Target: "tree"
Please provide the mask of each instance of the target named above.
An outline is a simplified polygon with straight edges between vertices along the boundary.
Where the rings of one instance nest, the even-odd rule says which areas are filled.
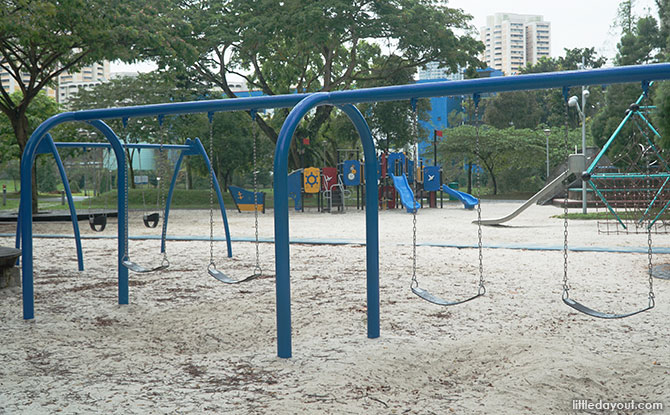
[[[491,186],[495,195],[500,189],[507,192],[516,191],[530,191],[534,192],[540,188],[546,179],[545,175],[545,136],[541,130],[519,129],[511,127],[500,129],[486,125],[480,126],[479,137],[479,149],[476,144],[476,127],[469,125],[464,125],[446,130],[444,139],[439,148],[444,160],[453,159],[460,160],[464,158],[475,163],[479,162],[488,175],[483,176]],[[565,129],[553,129],[549,138],[551,166],[555,166],[565,161],[567,156],[565,148]],[[581,141],[581,131],[576,129],[569,131],[568,148]]]
[[[231,0],[223,2],[208,0],[191,0],[182,8],[176,7],[175,13],[185,16],[193,27],[193,33],[182,39],[200,51],[192,66],[196,78],[220,87],[229,98],[237,97],[227,83],[231,75],[243,76],[250,88],[261,90],[267,95],[301,92],[331,91],[351,88],[358,82],[384,79],[390,75],[435,61],[454,70],[459,66],[478,62],[475,57],[484,47],[470,35],[470,16],[457,9],[452,9],[430,0],[388,0],[383,2],[370,0],[318,0],[312,1],[286,0],[279,3],[269,0]],[[306,136],[315,138],[332,112],[331,106],[322,106],[309,116],[303,128]],[[276,128],[259,118],[258,122],[263,131],[274,143],[278,136]],[[290,153],[291,165],[297,166],[299,157],[295,144]],[[179,55],[176,60],[190,68],[191,63]],[[287,110],[277,110],[275,116],[285,117]],[[161,63],[175,65],[175,59]],[[384,44],[383,50],[376,44]]]
[[[199,85],[190,85],[190,88],[182,87],[182,83],[172,72],[158,73],[160,72],[140,74],[135,77],[126,77],[114,79],[109,82],[97,85],[89,90],[81,89],[68,103],[71,109],[78,110],[153,104],[172,102],[190,101],[207,96],[208,92]],[[120,118],[106,121],[123,141],[129,143],[160,143],[162,139],[165,144],[181,144],[187,138],[193,138],[193,123],[207,123],[203,117],[199,118],[189,115],[174,117],[170,116],[165,118],[163,127],[160,126],[156,117],[148,118],[135,118],[128,120],[124,125]],[[84,126],[79,130],[78,140],[89,141],[99,135],[98,131],[90,127]],[[133,157],[138,153],[126,149],[126,156],[129,161],[130,170],[129,185],[134,188],[134,170],[132,166]],[[191,183],[191,161],[188,157],[185,162],[187,170],[187,181]]]
[[[67,71],[75,71],[84,65],[105,60],[117,60],[131,61],[151,54],[156,50],[156,45],[161,44],[163,51],[179,45],[172,42],[171,31],[155,30],[157,25],[179,27],[179,21],[166,22],[165,17],[161,17],[156,6],[161,4],[159,0],[112,2],[77,0],[60,1],[52,0],[5,0],[0,6],[0,67],[14,79],[22,93],[22,99],[16,103],[4,89],[0,87],[0,111],[7,116],[14,132],[19,149],[22,154],[32,129],[27,116],[28,108],[40,91],[55,84],[59,75]],[[33,212],[37,210],[36,191],[33,185]]]
[[[45,92],[41,91],[34,99],[26,114],[30,128],[28,132],[32,133],[34,127],[35,127],[50,117],[60,112],[60,107],[54,99],[47,96]],[[0,165],[10,163],[15,160],[20,160],[20,150],[15,138],[14,132],[10,120],[4,114],[0,114]],[[69,134],[71,129],[60,127],[51,131],[52,137],[58,137]],[[15,103],[19,103],[23,98],[22,94],[19,90],[10,95],[10,99]],[[14,174],[12,174],[12,179],[17,181],[20,177],[20,171],[11,169]],[[52,162],[43,160],[41,164],[51,170]],[[53,179],[48,190],[54,190],[56,183]],[[51,180],[49,175],[44,175],[41,177]],[[51,159],[50,154],[45,159]]]

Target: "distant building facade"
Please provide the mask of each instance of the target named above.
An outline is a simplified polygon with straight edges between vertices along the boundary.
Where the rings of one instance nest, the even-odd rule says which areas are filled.
[[[58,94],[57,101],[61,104],[66,104],[69,99],[81,89],[89,89],[95,86],[110,81],[110,61],[104,61],[100,63],[96,63],[83,67],[77,72],[64,72],[58,76]]]
[[[544,20],[542,15],[530,15],[507,13],[497,13],[491,16],[487,16],[487,23],[480,31],[481,40],[485,46],[485,50],[481,59],[490,67],[501,71],[506,75],[515,75],[527,64],[536,64],[541,57],[549,57],[551,50],[551,23]]]

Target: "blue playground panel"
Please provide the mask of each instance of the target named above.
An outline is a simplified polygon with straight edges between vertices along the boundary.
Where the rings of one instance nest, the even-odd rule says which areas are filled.
[[[466,209],[473,209],[479,203],[479,199],[467,193],[463,192],[450,188],[447,184],[443,184],[442,187],[443,191],[456,198],[461,201]]]
[[[295,171],[288,175],[288,197],[292,198],[294,202],[294,207],[296,211],[302,210],[302,169],[300,169]]]
[[[440,188],[440,166],[425,166],[424,169],[424,181],[423,186],[425,191],[438,191]]]
[[[360,161],[354,160],[347,160],[343,162],[343,183],[347,186],[356,186],[361,184],[361,165]]]
[[[256,201],[254,201],[254,192],[252,191],[246,190],[240,187],[229,185],[228,188],[232,196],[238,210],[238,212],[247,211],[254,211],[255,208],[265,214],[265,193],[261,192],[256,192]]]

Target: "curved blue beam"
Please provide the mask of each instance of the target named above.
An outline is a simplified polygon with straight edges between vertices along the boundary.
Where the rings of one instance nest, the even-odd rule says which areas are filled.
[[[274,206],[275,240],[276,287],[277,344],[278,356],[282,358],[290,358],[292,353],[291,336],[290,273],[288,195],[288,156],[291,143],[295,130],[303,116],[311,109],[326,101],[330,96],[326,93],[316,93],[305,98],[290,112],[281,129],[277,140],[274,158]]]
[[[76,250],[78,263],[79,272],[84,270],[82,247],[77,215],[68,179],[58,151],[50,134],[46,133],[46,138],[60,174],[68,202],[75,239]]]
[[[367,281],[367,310],[368,338],[377,338],[380,334],[379,285],[379,245],[378,192],[377,161],[374,141],[368,125],[363,116],[355,106],[350,104],[339,107],[353,123],[362,141],[365,163],[366,219],[366,259]]]
[[[627,66],[612,68],[519,75],[504,77],[482,78],[459,81],[447,81],[331,92],[330,104],[339,105],[351,103],[374,102],[461,95],[470,95],[478,93],[541,89],[587,85],[597,85],[670,79],[670,63],[660,63],[658,64]],[[294,106],[311,94],[289,94],[269,96],[174,103],[104,109],[85,110],[56,115],[80,121],[129,117],[138,117],[226,111],[248,111],[269,108],[286,108]]]
[[[21,175],[20,179],[21,183],[20,202],[19,210],[22,244],[22,281],[23,315],[24,319],[34,319],[34,294],[33,271],[32,208],[32,167],[35,161],[36,153],[37,148],[49,130],[55,126],[61,123],[74,120],[73,113],[62,113],[54,116],[48,119],[38,126],[31,136],[24,149],[20,167]]]
[[[98,120],[93,120],[88,123],[98,129],[107,139],[111,145],[117,160],[117,207],[118,213],[117,236],[118,234],[117,243],[118,297],[118,304],[129,304],[128,269],[122,264],[126,250],[127,235],[126,230],[127,229],[126,222],[127,214],[126,210],[128,193],[125,188],[126,178],[126,161],[125,152],[122,144],[118,137],[110,127],[102,121]]]

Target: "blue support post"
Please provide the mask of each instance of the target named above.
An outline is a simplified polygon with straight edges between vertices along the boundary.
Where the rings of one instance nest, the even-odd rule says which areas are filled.
[[[118,304],[129,304],[129,296],[128,269],[122,264],[126,250],[127,236],[127,226],[126,222],[127,214],[126,209],[128,196],[125,185],[126,181],[126,161],[125,152],[122,144],[117,136],[109,126],[100,120],[92,120],[89,123],[100,131],[107,139],[111,145],[117,160],[117,202],[118,218],[117,247],[118,251],[117,256],[118,282]]]
[[[376,166],[377,162],[374,142],[368,125],[361,113],[355,106],[348,104],[340,107],[347,115],[354,125],[361,139],[365,160],[366,211],[366,249],[367,283],[367,310],[368,338],[378,338],[380,334],[379,275],[379,243],[378,204],[377,200],[378,194],[378,179]]]
[[[280,131],[277,141],[274,158],[274,208],[275,232],[276,293],[277,337],[278,357],[283,358],[290,358],[292,354],[291,327],[290,264],[289,232],[288,197],[288,157],[290,145],[296,128],[303,116],[311,109],[315,107],[328,98],[328,93],[316,93],[305,98],[297,104],[287,117]]]

